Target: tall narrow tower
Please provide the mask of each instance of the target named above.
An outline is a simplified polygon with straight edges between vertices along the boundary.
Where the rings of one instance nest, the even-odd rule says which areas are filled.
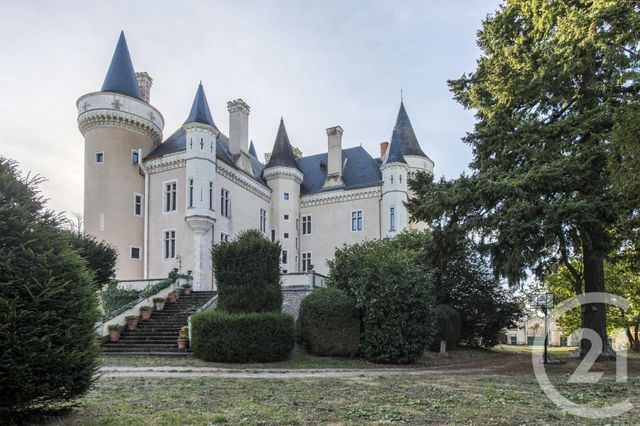
[[[394,128],[391,140],[381,167],[383,181],[382,190],[382,213],[381,218],[382,234],[389,237],[393,237],[407,228],[408,222],[408,216],[405,204],[407,201],[407,180],[409,173],[409,167],[403,155],[403,147],[400,141],[398,134]]]
[[[282,247],[281,266],[282,271],[288,273],[299,272],[299,226],[300,204],[300,187],[304,176],[298,167],[286,130],[283,120],[281,119],[278,131],[270,159],[263,172],[263,176],[272,191],[271,206],[271,228],[276,240],[280,241]]]
[[[142,98],[124,35],[121,33],[101,91],[87,94],[77,100],[79,128],[85,139],[84,180],[84,217],[85,231],[100,240],[105,240],[118,250],[116,274],[119,279],[137,279],[143,277],[144,224],[144,177],[140,172],[139,163],[149,152],[161,142],[164,123],[161,113]]]
[[[214,123],[201,82],[197,90],[189,116],[182,127],[185,134],[186,148],[185,158],[186,162],[186,220],[194,233],[194,290],[206,290],[205,275],[210,269],[209,255],[212,239],[211,230],[215,222],[214,214],[216,142],[219,132]]]

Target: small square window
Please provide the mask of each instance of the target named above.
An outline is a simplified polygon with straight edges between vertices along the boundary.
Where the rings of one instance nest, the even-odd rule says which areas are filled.
[[[135,150],[132,150],[132,163],[133,165],[137,165],[139,162],[139,151]]]
[[[284,234],[284,238],[287,239],[289,238],[289,233],[285,232]]]
[[[284,214],[284,220],[287,221],[288,221],[290,216],[288,215],[290,214]]]
[[[134,259],[140,259],[140,248],[138,247],[131,247],[131,258]]]
[[[103,152],[99,152],[95,154],[95,162],[98,163],[103,163],[104,161],[104,154]]]
[[[283,195],[283,199],[285,200],[289,200],[289,193],[287,192],[286,191]]]

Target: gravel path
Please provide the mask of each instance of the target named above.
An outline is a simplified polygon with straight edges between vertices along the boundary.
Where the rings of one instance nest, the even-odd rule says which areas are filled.
[[[276,369],[236,369],[189,367],[101,367],[100,372],[101,378],[195,378],[246,379],[294,379],[317,378],[335,378],[406,375],[410,376],[427,375],[487,373],[494,369],[490,368],[449,368],[427,369],[397,368],[365,369],[310,369],[306,370]]]

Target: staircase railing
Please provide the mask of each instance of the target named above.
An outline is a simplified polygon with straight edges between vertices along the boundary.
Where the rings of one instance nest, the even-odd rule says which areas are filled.
[[[192,337],[192,329],[191,324],[192,316],[197,313],[206,310],[214,304],[217,300],[218,296],[217,291],[209,300],[194,312],[188,317],[188,334],[189,340],[191,343]]]

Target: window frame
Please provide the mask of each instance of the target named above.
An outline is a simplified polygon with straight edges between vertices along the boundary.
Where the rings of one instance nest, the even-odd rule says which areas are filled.
[[[142,217],[143,215],[143,208],[144,198],[143,194],[135,192],[134,191],[133,204],[133,213],[135,217]],[[138,196],[140,199],[139,205],[140,209],[140,213],[136,213],[136,212],[138,205],[137,200]]]
[[[287,251],[286,249],[281,251],[281,256],[280,261],[281,265],[288,265],[288,249]]]
[[[302,218],[302,235],[311,235],[312,233],[312,215],[308,214],[310,215],[303,215]],[[308,232],[306,232],[307,230],[307,226],[305,225],[308,225]],[[306,222],[305,219],[309,219]]]
[[[132,149],[131,152],[131,159],[132,165],[139,165],[140,163],[140,151],[137,149]]]
[[[177,212],[178,202],[178,179],[174,179],[172,180],[164,181],[162,184],[162,210],[163,214],[172,214]],[[167,187],[172,184],[172,190],[168,192]],[[170,208],[167,210],[167,205],[168,203]]]
[[[168,229],[163,229],[162,232],[163,237],[162,240],[162,246],[163,260],[173,260],[177,258],[177,232],[175,228],[170,228]],[[173,246],[171,248],[171,242],[173,242]],[[169,234],[169,238],[167,238],[167,234]],[[169,253],[173,256],[168,256]],[[169,242],[169,245],[166,243]]]
[[[142,251],[141,247],[137,246],[129,246],[129,255],[130,255],[129,259],[132,260],[138,261],[141,260],[142,256]],[[133,250],[136,249],[138,250],[138,257],[133,257]]]
[[[308,272],[312,270],[312,269],[308,268],[313,265],[312,260],[312,251],[306,251],[301,253],[301,272]],[[307,257],[307,259],[304,258]]]
[[[352,210],[351,213],[351,231],[354,232],[360,232],[364,230],[364,211],[360,209],[361,210]],[[358,214],[359,212],[359,216],[358,218]]]
[[[94,153],[94,164],[104,164],[105,162],[105,156],[104,151],[99,151]],[[98,157],[100,154],[101,161],[98,161]]]
[[[220,196],[220,214],[222,217],[231,218],[231,192],[225,188],[221,187]],[[225,197],[226,194],[226,199]]]
[[[396,230],[396,215],[395,206],[391,206],[389,210],[389,231],[391,232],[395,232]]]

